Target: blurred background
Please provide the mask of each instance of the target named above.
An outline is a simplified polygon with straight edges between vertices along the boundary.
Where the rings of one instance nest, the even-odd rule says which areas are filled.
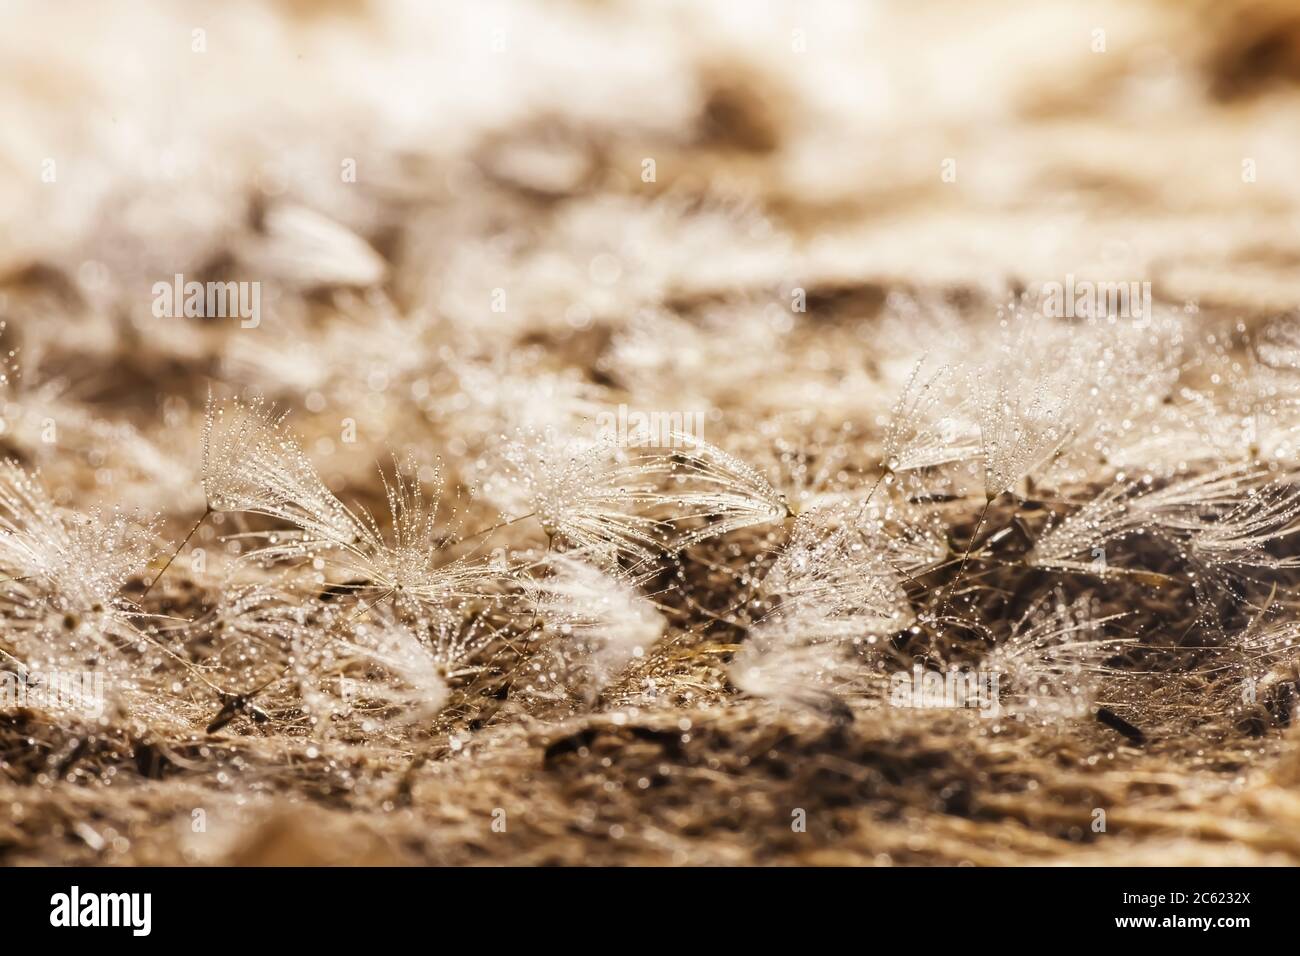
[[[905,297],[944,304],[961,315],[1064,275],[1151,282],[1156,303],[1230,318],[1288,311],[1297,301],[1300,111],[1300,8],[1289,2],[688,2],[403,2],[399,0],[281,0],[269,3],[3,3],[0,37],[0,312],[13,358],[3,439],[7,454],[66,471],[62,482],[147,502],[163,483],[174,503],[199,505],[191,464],[196,414],[213,382],[254,388],[320,422],[316,451],[336,481],[364,468],[416,413],[412,441],[450,414],[485,428],[559,403],[580,414],[590,385],[637,393],[666,368],[734,367],[735,381],[694,386],[699,404],[724,412],[761,379],[775,412],[833,401],[814,374],[835,367],[841,386],[883,349],[871,323]],[[259,282],[263,317],[255,330],[218,316],[156,317],[153,286],[180,273],[188,281]],[[342,418],[362,425],[354,464],[332,458]],[[472,419],[484,400],[480,372],[513,411]],[[802,291],[809,319],[793,330],[790,306]],[[56,443],[40,440],[50,418],[67,427]],[[823,330],[836,348],[802,351]],[[473,451],[461,427],[443,440]]]

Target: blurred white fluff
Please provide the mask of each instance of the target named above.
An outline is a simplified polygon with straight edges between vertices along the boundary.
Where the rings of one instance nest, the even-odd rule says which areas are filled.
[[[834,521],[847,523],[860,534],[863,545],[870,550],[878,553],[886,565],[902,578],[915,576],[933,568],[951,555],[946,525],[936,512],[915,507],[898,490],[897,485],[886,477],[887,493],[871,494],[869,500],[819,508],[815,512],[824,516],[837,516]]]
[[[649,450],[640,467],[643,473],[661,475],[665,482],[665,499],[675,510],[671,520],[687,526],[674,529],[673,546],[680,549],[739,529],[786,519],[793,513],[785,497],[759,471],[730,453],[696,436],[678,432],[671,435],[670,447]],[[697,519],[708,519],[702,527],[689,527]]]
[[[951,364],[936,366],[928,356],[916,361],[889,418],[881,448],[886,472],[916,472],[981,459],[986,495],[996,497],[1037,472],[1055,482],[1088,479],[1098,461],[1129,460],[1151,441],[1152,430],[1141,426],[1167,411],[1164,401],[1177,382],[1183,349],[1183,329],[1177,318],[1167,317],[1140,323],[1105,316],[1066,326],[1027,312],[1016,302],[992,336],[981,336],[959,327],[948,334],[963,346],[939,345]]]
[[[1166,533],[1183,532],[1194,534],[1220,526],[1225,530],[1232,525],[1231,516],[1253,510],[1265,500],[1275,503],[1290,487],[1286,479],[1276,480],[1272,471],[1246,462],[1231,462],[1218,468],[1180,478],[1136,496],[1133,500],[1133,509],[1145,520]]]
[[[1269,550],[1300,530],[1300,489],[1285,480],[1271,481],[1271,473],[1244,463],[1233,463],[1208,472],[1192,475],[1152,487],[1143,482],[1121,477],[1071,514],[1051,522],[1038,537],[1025,560],[1040,568],[1088,573],[1103,577],[1119,574],[1147,574],[1142,569],[1116,565],[1107,558],[1112,546],[1142,534],[1161,544],[1200,571],[1192,580],[1202,595],[1207,587],[1233,590],[1241,577],[1262,569],[1280,570],[1300,566],[1300,558]]]
[[[223,348],[223,374],[232,381],[274,382],[278,390],[288,394],[327,392],[338,405],[348,405],[369,395],[378,374],[389,387],[410,387],[429,373],[436,320],[421,310],[400,311],[381,286],[362,290],[335,289],[329,294],[330,314],[326,317],[303,311],[300,299],[285,298],[299,308],[285,308],[257,328],[257,335],[231,336]]]
[[[1300,313],[1292,312],[1270,322],[1260,331],[1253,344],[1253,354],[1264,367],[1277,371],[1300,371]]]
[[[635,659],[643,657],[663,634],[667,623],[651,602],[639,592],[625,575],[616,575],[569,555],[553,555],[548,563],[549,574],[528,584],[527,590],[535,605],[543,644],[535,656],[525,663],[524,692],[543,698],[561,699],[575,698],[591,705],[603,689]]]
[[[219,593],[216,603],[209,613],[186,626],[192,646],[204,649],[198,665],[210,687],[219,687],[229,693],[250,692],[281,676],[295,651],[306,646],[313,632],[308,605],[288,587],[277,582],[245,583],[228,581]]]
[[[1008,326],[991,361],[967,369],[971,393],[975,396],[986,501],[1012,490],[1061,450],[1076,428],[1083,409],[1079,396],[1082,381],[1075,363],[1061,360],[1060,355],[1044,355],[1034,333],[1041,323],[1025,319]]]
[[[878,640],[868,636],[868,629],[878,625],[879,617],[869,613],[861,619],[855,615],[827,616],[815,607],[795,605],[792,609],[771,616],[752,627],[728,668],[729,679],[741,692],[788,706],[807,707],[841,719],[851,715],[848,701],[857,699],[870,692],[872,669],[880,658]]]
[[[337,499],[324,485],[283,422],[283,416],[272,413],[259,401],[208,408],[204,437],[204,486],[211,511],[242,511],[284,520],[295,528],[252,532],[247,536],[263,542],[251,555],[265,559],[325,556],[336,570],[361,579],[378,600],[394,595],[397,602],[427,609],[441,608],[457,600],[481,595],[494,573],[487,563],[461,557],[445,561],[441,554],[442,538],[438,525],[438,509],[442,485],[440,471],[434,470],[434,493],[428,496],[415,476],[414,461],[394,466],[391,477],[380,471],[392,523],[387,533],[371,513],[353,511]]]
[[[5,624],[2,638],[20,645],[15,651],[26,656],[28,664],[86,663],[104,653],[139,644],[144,640],[131,618],[136,609],[120,592],[132,576],[143,573],[156,550],[155,521],[97,510],[82,514],[58,509],[40,481],[14,461],[0,462],[0,576],[0,618]]]
[[[275,203],[266,210],[262,218],[262,232],[247,241],[238,253],[253,274],[273,276],[306,287],[337,285],[365,287],[375,285],[384,279],[386,263],[367,243],[348,228],[320,213],[303,206],[290,203]]]
[[[395,709],[397,723],[412,724],[430,720],[444,708],[450,695],[449,681],[478,672],[467,664],[481,646],[478,630],[461,631],[459,624],[448,624],[422,639],[417,631],[387,615],[381,614],[358,627],[350,638],[342,641],[333,649],[335,670],[342,676],[340,683],[347,704],[379,705]]]
[[[1184,330],[1180,317],[1166,314],[1141,322],[1111,317],[1091,319],[1077,326],[1052,327],[1038,345],[1044,359],[1067,367],[1079,380],[1077,399],[1084,406],[1059,465],[1054,469],[1056,480],[1086,480],[1095,473],[1096,464],[1128,459],[1149,468],[1152,463],[1135,456],[1135,447],[1148,440],[1179,379],[1184,349]]]
[[[58,690],[41,698],[43,709],[100,718],[108,707],[136,707],[136,712],[166,723],[176,719],[175,701],[160,696],[157,681],[172,654],[141,628],[146,618],[121,591],[135,575],[143,575],[156,550],[156,520],[93,509],[82,514],[57,508],[40,481],[11,460],[0,464],[0,666],[39,687]],[[50,673],[63,675],[51,684]]]
[[[1202,447],[1210,450],[1218,459],[1274,462],[1288,467],[1300,462],[1300,384],[1297,380],[1293,348],[1296,332],[1295,317],[1283,317],[1261,328],[1257,341],[1247,342],[1244,356],[1214,348],[1213,342],[1201,341],[1193,360],[1223,386],[1213,394],[1185,387],[1181,395]]]
[[[636,565],[651,562],[657,557],[664,542],[662,523],[641,512],[665,500],[650,474],[628,459],[626,452],[610,440],[581,441],[552,429],[537,430],[520,428],[497,449],[502,472],[484,484],[484,491],[497,499],[508,520],[517,521],[533,516],[549,539],[558,538],[598,562],[611,565],[622,559]]]
[[[357,518],[366,531],[359,542],[342,547],[330,556],[334,568],[367,581],[366,590],[378,600],[392,595],[396,607],[412,611],[424,622],[464,600],[486,596],[497,573],[489,563],[464,556],[448,559],[443,556],[444,537],[437,522],[443,486],[440,468],[432,469],[431,492],[427,493],[419,479],[414,459],[408,459],[403,467],[395,462],[391,477],[380,471],[392,525],[386,532],[372,514],[362,510]]]
[[[776,606],[751,629],[728,671],[735,686],[753,696],[843,713],[844,697],[864,692],[884,639],[910,625],[916,619],[886,552],[879,549],[879,539],[864,531],[862,509],[820,509],[800,515],[788,544],[763,581],[759,592]]]
[[[892,410],[882,447],[885,470],[896,473],[932,468],[972,460],[980,454],[980,431],[974,412],[958,388],[958,378],[951,367],[944,366],[932,371],[926,369],[926,360],[922,359],[915,365]]]
[[[1031,607],[981,663],[981,670],[998,676],[1001,709],[1016,717],[1048,724],[1082,717],[1090,714],[1103,677],[1109,671],[1105,663],[1130,641],[1104,637],[1102,627],[1124,615],[1097,616],[1092,597],[1084,595],[1068,603],[1060,594],[1050,594]]]
[[[455,390],[453,394],[430,396],[425,414],[451,428],[477,450],[489,438],[510,429],[519,428],[541,432],[551,428],[558,433],[572,433],[606,408],[601,390],[571,371],[552,372],[512,357],[488,363],[458,361],[451,368]]]
[[[1253,490],[1245,499],[1230,509],[1208,519],[1202,516],[1189,516],[1178,523],[1186,538],[1190,553],[1195,559],[1213,568],[1261,568],[1280,569],[1300,567],[1300,556],[1273,556],[1268,547],[1300,531],[1300,487],[1277,481]]]
[[[825,622],[830,631],[839,632],[839,621],[850,617],[862,637],[889,634],[909,625],[912,620],[905,592],[878,541],[865,534],[862,511],[831,508],[804,513],[797,518],[791,539],[764,579],[760,592],[770,600],[779,602],[777,616],[788,616],[798,609],[803,627],[818,630],[817,619]]]
[[[1240,651],[1247,666],[1270,665],[1281,660],[1294,657],[1300,645],[1300,622],[1295,619],[1294,608],[1279,601],[1270,604],[1254,616],[1247,627],[1232,641]]]
[[[431,721],[446,706],[453,681],[480,673],[477,657],[492,635],[475,620],[463,620],[451,614],[410,624],[384,605],[373,606],[360,620],[334,615],[312,622],[306,618],[301,603],[274,589],[256,587],[247,590],[245,599],[223,613],[225,643],[218,658],[223,669],[244,674],[240,692],[273,691],[282,680],[292,687],[292,700],[307,712],[318,735],[328,734],[331,720],[351,712],[382,714],[382,721],[396,728]],[[245,657],[238,667],[234,657]]]
[[[202,482],[209,509],[214,512],[244,511],[282,520],[296,526],[298,532],[287,532],[266,550],[277,555],[304,554],[323,548],[349,545],[365,536],[367,528],[324,484],[284,423],[284,413],[276,413],[261,399],[220,403],[210,399],[204,418]]]
[[[611,316],[623,316],[642,308],[655,308],[674,298],[702,297],[768,287],[797,267],[792,243],[755,203],[708,193],[703,198],[690,194],[661,196],[655,199],[609,195],[576,198],[558,207],[549,243],[487,239],[453,249],[442,272],[442,285],[431,305],[459,326],[481,326],[494,290],[508,290],[507,305],[487,314],[497,333],[515,335],[585,324]]]
[[[1136,484],[1127,480],[1115,482],[1074,512],[1051,524],[1038,536],[1026,557],[1027,562],[1037,567],[1061,570],[1091,571],[1106,575],[1110,570],[1104,559],[1107,546],[1128,535],[1140,532],[1143,528],[1139,513],[1133,509],[1131,497]]]
[[[674,432],[663,447],[646,444],[622,446],[615,437],[600,433],[592,440],[582,440],[551,429],[520,429],[498,449],[503,473],[485,483],[484,491],[496,497],[512,522],[532,515],[551,539],[559,538],[592,560],[609,565],[621,560],[637,567],[649,565],[670,549],[678,550],[731,531],[784,518],[791,512],[783,496],[755,469],[734,456],[695,436]]]

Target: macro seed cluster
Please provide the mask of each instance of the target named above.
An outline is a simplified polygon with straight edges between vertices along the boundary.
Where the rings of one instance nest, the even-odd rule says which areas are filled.
[[[1138,728],[1150,720],[1132,676],[1179,679],[1203,671],[1251,682],[1292,661],[1290,631],[1261,624],[1286,613],[1286,578],[1298,561],[1289,543],[1300,526],[1300,493],[1285,462],[1252,448],[1238,463],[1216,464],[1185,459],[1225,415],[1215,394],[1181,382],[1190,367],[1255,355],[1249,336],[1195,340],[1179,318],[1058,320],[1012,305],[988,334],[970,329],[947,357],[919,355],[876,433],[798,449],[774,460],[773,476],[697,436],[675,433],[665,445],[619,443],[589,420],[502,431],[484,446],[482,496],[500,504],[490,524],[471,530],[448,504],[441,463],[421,469],[413,455],[379,471],[387,515],[347,505],[326,486],[283,416],[259,398],[207,400],[199,477],[206,506],[200,518],[235,516],[247,526],[222,538],[237,550],[208,608],[188,619],[160,612],[176,551],[150,576],[163,517],[59,508],[34,473],[7,461],[0,498],[7,658],[23,669],[110,668],[124,714],[142,694],[159,710],[210,705],[215,729],[243,716],[328,736],[341,713],[364,712],[367,726],[436,728],[443,707],[480,708],[484,696],[528,707],[530,698],[588,708],[665,637],[681,647],[721,633],[736,650],[728,672],[737,690],[850,720],[855,708],[888,706],[888,676],[917,666],[998,673],[1008,716],[1061,722],[1108,710]],[[1186,593],[1193,606],[1138,620],[1123,603],[1134,588],[1153,598]],[[826,458],[865,463],[858,470],[808,474],[793,463]],[[1092,413],[1097,404],[1124,411],[1123,428],[1103,428]],[[1176,456],[1159,457],[1149,442],[1181,435]],[[1284,319],[1264,333],[1270,342],[1289,335]],[[1144,458],[1140,474],[1117,463]]]

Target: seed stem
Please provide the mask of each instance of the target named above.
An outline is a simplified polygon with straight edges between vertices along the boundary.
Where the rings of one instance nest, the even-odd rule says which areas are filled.
[[[213,512],[209,504],[195,524],[168,559],[162,568],[140,596],[140,601],[150,593],[153,588],[169,568],[175,559],[188,543],[200,527]]]

